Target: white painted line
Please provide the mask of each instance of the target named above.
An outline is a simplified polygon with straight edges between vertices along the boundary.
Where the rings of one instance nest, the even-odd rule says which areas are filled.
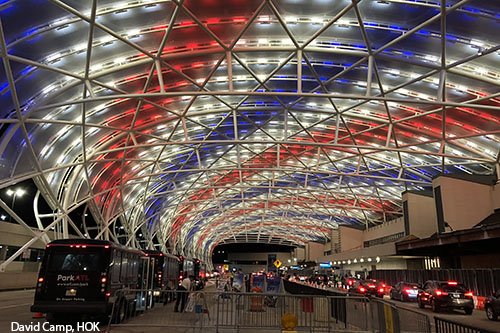
[[[14,305],[4,306],[0,307],[0,310],[3,309],[18,307],[33,304],[31,303],[24,303],[22,304],[18,304]]]

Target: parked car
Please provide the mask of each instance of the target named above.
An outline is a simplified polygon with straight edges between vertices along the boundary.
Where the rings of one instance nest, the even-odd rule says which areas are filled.
[[[424,283],[423,289],[418,293],[417,298],[418,306],[423,309],[426,305],[430,305],[433,311],[437,312],[441,309],[463,309],[467,315],[472,314],[474,306],[473,299],[473,293],[467,289],[464,285],[454,281],[441,281],[431,280]]]
[[[381,287],[383,286],[376,280],[359,280],[355,282],[353,286],[350,290],[351,292],[359,294],[369,296],[383,297],[383,296],[385,292],[385,287]]]
[[[495,293],[484,301],[485,311],[488,319],[495,321],[497,320],[499,315],[500,315],[500,289]]]
[[[393,299],[403,301],[401,302],[416,301],[419,290],[419,285],[416,283],[403,282],[403,281],[398,283],[391,288],[390,294],[390,298]]]

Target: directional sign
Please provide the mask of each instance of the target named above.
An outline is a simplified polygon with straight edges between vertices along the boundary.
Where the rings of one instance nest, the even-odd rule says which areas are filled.
[[[275,262],[274,260],[274,264],[278,269],[282,264],[280,260],[279,262],[278,258]]]

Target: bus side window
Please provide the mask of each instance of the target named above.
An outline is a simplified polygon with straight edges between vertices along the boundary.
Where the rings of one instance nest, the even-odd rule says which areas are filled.
[[[111,273],[112,277],[111,281],[113,282],[111,283],[118,283],[119,281],[121,265],[121,255],[120,251],[116,250],[114,252],[114,256],[112,268]]]
[[[134,268],[132,272],[132,282],[136,284],[138,284],[137,283],[139,279],[139,258],[140,257],[136,256],[134,258]]]
[[[131,255],[131,256],[129,259],[128,279],[129,283],[131,283],[136,284],[137,280],[137,258],[135,255]]]
[[[124,252],[122,254],[122,267],[120,276],[120,280],[122,283],[126,283],[128,282],[127,279],[128,261],[128,254]]]

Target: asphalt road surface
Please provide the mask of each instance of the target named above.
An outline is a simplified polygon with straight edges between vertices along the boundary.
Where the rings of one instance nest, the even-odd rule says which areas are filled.
[[[35,324],[39,322],[44,324],[45,318],[35,319],[30,311],[30,307],[33,301],[34,290],[23,290],[21,291],[6,291],[0,292],[0,333],[11,332],[12,322],[16,322],[23,325]],[[484,311],[475,309],[472,315],[465,315],[463,311],[457,310],[446,312],[443,311],[436,314],[428,307],[420,310],[415,302],[410,303],[391,300],[396,306],[410,309],[428,315],[433,326],[435,316],[466,324],[478,328],[487,329],[494,332],[500,332],[500,321],[493,322],[487,319]]]
[[[418,308],[417,302],[401,302],[396,300],[392,300],[386,299],[394,304],[399,307],[410,309],[417,312],[425,314],[429,317],[432,326],[434,327],[434,318],[435,316],[457,322],[465,324],[471,326],[475,328],[480,328],[489,330],[495,332],[500,332],[500,321],[496,321],[496,322],[488,320],[486,316],[485,311],[481,310],[475,309],[472,315],[466,315],[463,310],[457,310],[445,311],[443,310],[435,314],[428,305],[423,309]]]

